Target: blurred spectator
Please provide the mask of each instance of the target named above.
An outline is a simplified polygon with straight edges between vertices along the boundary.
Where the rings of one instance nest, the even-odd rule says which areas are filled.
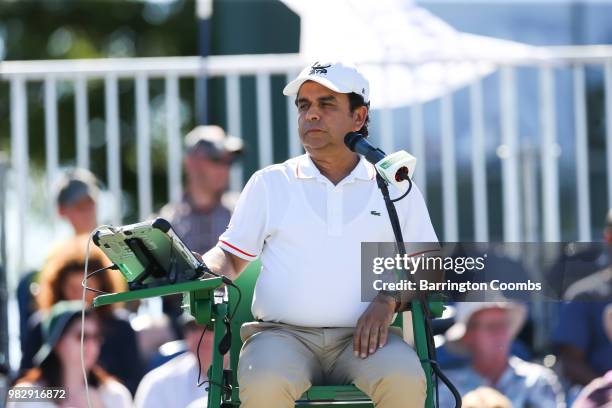
[[[468,392],[462,399],[462,408],[512,408],[512,404],[508,398],[496,390],[489,387],[480,387],[475,390]]]
[[[27,371],[16,383],[16,387],[60,387],[66,389],[66,399],[59,404],[50,401],[44,402],[8,402],[7,408],[31,407],[46,408],[62,406],[87,407],[85,384],[81,364],[80,346],[81,332],[81,301],[63,301],[54,305],[46,314],[43,324],[43,343],[35,357],[36,366]],[[132,406],[132,400],[129,391],[97,365],[101,338],[100,327],[96,315],[87,310],[84,325],[84,364],[88,377],[89,390],[92,406],[96,408],[127,408]]]
[[[512,341],[525,321],[527,311],[523,304],[511,302],[463,302],[457,304],[456,323],[447,330],[446,335],[448,349],[469,357],[470,362],[467,366],[455,369],[445,370],[445,373],[462,395],[481,386],[486,386],[494,388],[510,399],[514,408],[538,407],[543,408],[553,407],[560,408],[565,407],[564,396],[556,375],[550,370],[542,366],[527,362],[515,356],[510,356],[510,348]],[[440,387],[440,406],[444,408],[453,406],[454,399],[446,387]]]
[[[612,243],[612,209],[609,209],[604,222],[603,235],[603,242],[598,242],[578,243],[574,242],[566,245],[559,259],[556,263],[546,274],[546,283],[559,299],[574,297],[568,291],[571,286],[575,292],[581,285],[576,286],[575,283],[584,279],[595,273],[608,267],[612,262],[610,247]]]
[[[57,186],[56,199],[59,215],[70,223],[73,228],[76,235],[85,234],[89,235],[97,226],[97,211],[96,204],[99,191],[99,181],[89,170],[79,168],[68,172],[62,177]]]
[[[567,289],[564,303],[560,307],[558,324],[553,333],[552,340],[557,346],[564,376],[573,384],[585,385],[612,369],[612,337],[607,335],[606,324],[606,310],[612,303],[612,267],[608,261],[600,270],[576,282]],[[612,209],[607,217],[604,235],[607,242],[607,259],[610,260],[610,250],[612,242]]]
[[[185,140],[186,154],[184,164],[186,175],[186,183],[185,194],[181,202],[169,204],[162,208],[160,216],[170,221],[174,229],[190,249],[199,253],[204,253],[217,244],[218,238],[226,228],[231,216],[230,209],[222,203],[222,197],[228,186],[230,165],[237,159],[241,153],[243,145],[241,139],[231,136],[227,136],[221,126],[198,126],[186,135]]]
[[[597,378],[587,385],[581,392],[571,408],[608,408],[612,407],[612,371],[608,371],[603,377]]]
[[[85,234],[89,235],[97,225],[96,201],[99,193],[99,183],[96,177],[88,170],[80,168],[65,172],[55,187],[55,200],[60,217],[67,220],[72,226],[75,235]],[[37,310],[34,300],[38,289],[38,271],[31,271],[22,277],[18,283],[17,294],[18,305],[20,316],[20,325],[21,333],[27,333],[30,316]],[[59,243],[55,243],[50,252],[52,257],[53,251],[62,250],[63,245]],[[24,342],[25,338],[22,334],[22,354],[24,351]]]
[[[6,399],[6,397],[9,385],[10,385],[9,380],[9,369],[8,365],[4,364],[0,364],[0,402],[4,402]]]
[[[176,357],[146,374],[138,388],[135,398],[135,408],[187,407],[190,403],[204,398],[202,407],[206,407],[207,388],[211,385],[207,383],[201,387],[197,387],[196,383],[198,379],[198,354],[200,358],[201,368],[200,382],[207,379],[206,375],[212,359],[214,336],[211,330],[206,330],[199,349],[198,343],[204,327],[198,325],[190,314],[184,313],[180,319],[187,348],[186,352]]]
[[[139,350],[147,371],[155,367],[150,366],[151,359],[157,357],[159,352],[159,348],[163,345],[176,340],[176,335],[171,325],[169,317],[163,314],[141,314],[131,319],[131,326],[136,331]]]
[[[32,357],[42,342],[41,327],[40,323],[45,312],[49,310],[58,302],[64,300],[81,300],[83,291],[82,283],[88,237],[83,235],[64,243],[61,251],[57,251],[48,259],[41,272],[40,281],[40,291],[37,297],[39,311],[30,318],[21,364],[21,370],[33,367]],[[94,309],[101,326],[103,339],[100,357],[100,365],[111,374],[117,376],[133,393],[144,373],[134,331],[127,319],[126,313],[119,303]],[[104,271],[88,278],[87,286],[93,289],[108,293],[121,292],[126,290],[126,283],[117,271]],[[98,247],[91,243],[88,269],[88,273],[109,266],[110,262]],[[86,301],[89,306],[97,293],[86,291]]]
[[[160,216],[168,220],[177,234],[190,249],[199,253],[205,253],[217,244],[219,236],[224,232],[230,220],[232,204],[225,193],[227,189],[231,164],[242,155],[243,144],[240,138],[227,135],[220,126],[197,126],[185,136],[185,153],[184,166],[186,177],[185,194],[180,202],[168,204],[161,209]],[[176,335],[180,337],[180,330],[176,320],[181,314],[181,295],[163,297],[164,311],[171,319]]]

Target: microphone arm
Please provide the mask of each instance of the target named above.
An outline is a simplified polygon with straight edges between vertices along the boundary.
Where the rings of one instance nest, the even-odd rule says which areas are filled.
[[[388,155],[379,148],[372,146],[366,138],[361,134],[357,132],[350,132],[345,135],[344,141],[347,147],[352,151],[364,156],[366,160],[374,165],[379,175],[381,175],[385,181],[398,187],[404,181],[410,181],[417,162],[416,158],[403,150]]]
[[[364,136],[357,132],[350,132],[346,134],[344,141],[347,146],[350,150],[362,155],[367,159],[370,163],[375,164],[386,157],[386,154],[382,150],[371,145],[364,137]]]
[[[364,156],[369,162],[375,165],[377,172],[376,179],[385,203],[394,235],[398,252],[403,257],[406,253],[406,249],[397,212],[394,203],[410,192],[411,182],[410,178],[416,164],[416,159],[403,150],[387,156],[381,149],[373,147],[359,132],[348,132],[344,139],[346,146],[352,151]],[[461,398],[456,388],[442,372],[436,361],[436,352],[431,321],[432,317],[428,301],[417,296],[409,302],[413,304],[417,302],[423,311],[425,319],[425,329],[427,341],[428,358],[431,369],[436,376],[435,386],[436,390],[436,405],[440,404],[437,399],[438,377],[448,387],[455,399],[455,408],[461,408]],[[396,200],[391,200],[388,187],[388,183],[397,184],[405,180],[409,182],[409,189],[403,196]]]

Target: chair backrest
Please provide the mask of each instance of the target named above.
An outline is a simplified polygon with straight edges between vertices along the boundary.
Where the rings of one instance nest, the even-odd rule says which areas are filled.
[[[237,385],[237,368],[239,355],[242,345],[242,341],[240,337],[240,328],[243,323],[254,320],[251,310],[254,288],[261,269],[261,262],[258,260],[250,263],[247,267],[233,283],[240,288],[240,298],[237,290],[230,286],[228,289],[228,300],[229,306],[228,313],[231,317],[234,314],[231,324],[232,335],[231,336],[230,361],[230,368],[232,372],[232,384]]]

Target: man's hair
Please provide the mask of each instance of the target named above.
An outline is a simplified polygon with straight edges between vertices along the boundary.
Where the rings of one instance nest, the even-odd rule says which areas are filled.
[[[349,104],[349,109],[351,113],[355,111],[356,108],[363,106],[365,106],[368,110],[365,121],[362,127],[359,131],[364,137],[368,136],[369,113],[369,102],[365,103],[363,96],[353,92],[348,94]]]

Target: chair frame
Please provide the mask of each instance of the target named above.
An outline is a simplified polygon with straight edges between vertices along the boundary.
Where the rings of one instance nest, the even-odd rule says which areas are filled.
[[[239,291],[230,285],[228,292],[228,301],[215,301],[214,290],[222,286],[222,281],[219,277],[164,286],[98,296],[94,299],[93,306],[97,307],[114,303],[183,293],[183,308],[191,313],[199,324],[214,328],[214,344],[211,365],[208,372],[209,381],[208,408],[238,408],[240,404],[237,368],[242,341],[240,337],[240,328],[243,323],[254,320],[251,311],[253,291],[260,269],[260,262],[252,262],[234,283],[240,288],[241,299],[238,304]],[[296,407],[335,407],[341,404],[342,408],[358,408],[373,407],[371,400],[354,385],[328,385],[324,386],[314,386],[307,390],[296,403]],[[420,301],[413,301],[411,306],[415,348],[425,373],[427,384],[427,395],[425,408],[434,408],[433,370],[430,363],[424,310]],[[224,369],[224,356],[217,350],[226,332],[226,322],[231,328],[231,344],[229,352],[229,369]],[[428,301],[432,317],[440,317],[444,308],[441,301]],[[400,313],[394,322],[395,326],[402,327],[402,316]],[[234,315],[232,321],[228,322],[230,315]]]

